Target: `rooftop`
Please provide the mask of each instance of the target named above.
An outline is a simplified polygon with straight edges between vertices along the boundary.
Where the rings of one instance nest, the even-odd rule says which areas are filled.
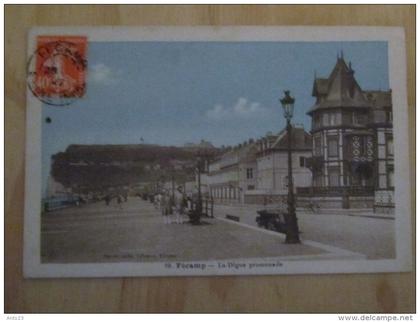
[[[391,91],[363,91],[354,76],[355,73],[351,66],[351,62],[347,65],[344,59],[343,54],[341,57],[337,57],[337,62],[328,78],[315,78],[313,86],[312,95],[317,98],[317,100],[313,107],[309,110],[308,114],[311,114],[314,110],[341,107],[346,107],[365,108],[391,106]]]
[[[293,150],[312,150],[312,136],[308,133],[301,127],[292,126],[292,136],[291,140]],[[288,147],[288,139],[287,130],[283,129],[272,146],[271,147],[272,150],[286,150]]]

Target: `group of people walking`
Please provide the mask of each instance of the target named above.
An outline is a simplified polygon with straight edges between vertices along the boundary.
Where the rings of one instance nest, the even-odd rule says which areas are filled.
[[[165,190],[161,193],[156,194],[154,198],[154,204],[156,209],[161,211],[163,218],[164,224],[169,224],[173,223],[182,224],[188,211],[192,208],[191,199],[185,196],[185,195],[182,191],[182,187],[178,187],[173,193],[169,190]]]
[[[105,203],[108,207],[113,199],[115,199],[117,204],[117,208],[122,209],[122,203],[128,201],[128,194],[126,193],[122,193],[124,194],[120,194],[112,195],[108,194],[104,197]]]

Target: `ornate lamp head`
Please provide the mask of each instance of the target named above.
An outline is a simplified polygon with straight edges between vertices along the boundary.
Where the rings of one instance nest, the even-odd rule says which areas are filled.
[[[294,106],[295,99],[294,98],[290,96],[290,92],[291,91],[287,90],[285,91],[284,92],[284,96],[280,101],[284,110],[284,117],[289,121],[291,120],[293,116]]]

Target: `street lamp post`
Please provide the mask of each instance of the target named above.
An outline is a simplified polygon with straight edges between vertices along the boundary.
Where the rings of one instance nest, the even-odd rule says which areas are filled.
[[[293,112],[295,99],[290,96],[290,91],[284,91],[284,97],[280,101],[284,110],[284,116],[287,121],[288,153],[288,194],[287,198],[288,210],[288,214],[286,217],[286,244],[295,244],[300,243],[298,226],[296,213],[295,208],[295,199],[293,190],[292,157],[292,133],[291,120],[293,116]]]
[[[197,201],[193,210],[190,216],[190,223],[194,225],[199,225],[202,213],[202,206],[201,185],[201,156],[198,156],[197,158],[196,171],[198,184],[197,191],[198,192]]]

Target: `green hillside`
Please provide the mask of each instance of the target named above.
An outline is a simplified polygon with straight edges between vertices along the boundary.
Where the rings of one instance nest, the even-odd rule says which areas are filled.
[[[141,144],[135,145],[70,145],[65,152],[61,152],[52,156],[52,164],[51,173],[54,179],[65,187],[71,188],[75,191],[101,191],[110,187],[134,185],[140,182],[170,181],[173,176],[177,182],[181,182],[193,180],[198,155],[212,159],[222,152],[216,148],[207,149]]]

